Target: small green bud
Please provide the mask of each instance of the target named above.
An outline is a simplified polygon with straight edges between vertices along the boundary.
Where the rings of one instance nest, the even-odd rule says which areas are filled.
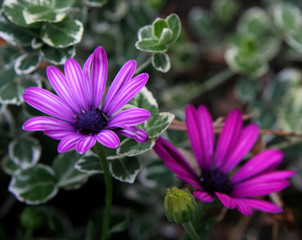
[[[23,211],[20,216],[21,225],[26,229],[30,230],[34,230],[37,229],[43,225],[44,219],[43,215],[37,208],[33,207],[26,207]]]
[[[169,221],[178,223],[179,224],[183,224],[188,222],[192,220],[195,212],[196,207],[196,203],[194,198],[191,193],[187,190],[182,190],[175,187],[171,188],[173,189],[167,189],[167,191],[164,202],[165,212],[167,217]]]

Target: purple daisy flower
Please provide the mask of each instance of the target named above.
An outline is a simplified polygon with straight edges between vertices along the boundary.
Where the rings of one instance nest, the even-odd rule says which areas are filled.
[[[65,77],[55,66],[49,66],[46,70],[48,79],[58,96],[44,89],[33,87],[26,89],[23,95],[24,100],[30,105],[38,110],[51,116],[52,117],[42,116],[33,117],[23,124],[23,129],[29,131],[42,131],[50,137],[59,140],[58,152],[65,152],[74,148],[80,153],[84,153],[94,146],[97,141],[107,147],[112,148],[119,147],[120,141],[117,133],[134,139],[138,142],[146,142],[148,138],[147,132],[135,126],[146,121],[150,118],[150,112],[144,109],[139,108],[135,108],[118,111],[128,102],[144,87],[148,79],[148,74],[144,73],[140,74],[133,78],[134,73],[136,69],[136,62],[133,60],[128,61],[120,70],[113,81],[103,101],[103,98],[106,86],[108,62],[105,50],[101,47],[97,47],[94,52],[86,61],[83,68],[73,59],[68,59],[64,66]]]
[[[200,171],[195,171],[174,146],[168,141],[160,137],[157,141],[154,147],[155,152],[162,158],[165,165],[172,171],[177,174],[178,178],[191,185],[197,189],[193,193],[196,199],[205,202],[212,202],[216,195],[226,207],[232,209],[237,208],[243,215],[252,215],[254,209],[274,213],[282,212],[282,208],[268,201],[257,199],[254,197],[260,197],[275,192],[277,192],[289,186],[290,182],[286,179],[294,175],[294,171],[287,170],[279,171],[275,170],[280,163],[283,157],[283,153],[278,150],[267,150],[258,154],[245,163],[243,166],[233,173],[235,168],[249,152],[257,140],[259,130],[257,124],[250,124],[244,128],[241,113],[238,109],[233,110],[227,117],[215,149],[215,139],[212,119],[208,111],[205,106],[200,106],[197,110],[189,104],[186,109],[186,122],[189,139]]]

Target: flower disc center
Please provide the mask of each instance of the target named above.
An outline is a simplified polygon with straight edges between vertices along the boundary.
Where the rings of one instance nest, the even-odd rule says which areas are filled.
[[[93,135],[98,133],[106,126],[107,120],[108,120],[106,116],[101,110],[97,109],[93,109],[86,112],[76,117],[75,121],[75,125],[79,132],[80,132],[87,135]]]
[[[212,194],[215,192],[223,193],[228,194],[232,191],[232,185],[228,177],[228,176],[216,169],[211,170],[207,171],[206,171],[202,173],[202,175],[200,179],[200,182],[205,191]]]

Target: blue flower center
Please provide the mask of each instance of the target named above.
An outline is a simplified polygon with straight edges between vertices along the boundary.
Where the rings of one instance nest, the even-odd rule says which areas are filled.
[[[98,133],[106,126],[107,120],[108,120],[106,116],[101,110],[97,109],[93,109],[82,113],[81,115],[76,116],[75,121],[75,125],[78,131],[78,132],[82,133],[86,135],[93,135]]]
[[[213,194],[215,192],[223,193],[228,194],[232,191],[232,185],[230,181],[228,176],[225,174],[216,169],[211,169],[213,170],[204,171],[199,181],[200,181],[201,185],[202,186],[204,190],[211,194]]]

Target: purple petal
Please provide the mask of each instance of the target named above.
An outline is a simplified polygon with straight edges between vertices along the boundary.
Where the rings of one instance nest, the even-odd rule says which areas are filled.
[[[234,149],[225,160],[221,167],[222,172],[226,173],[232,170],[243,158],[251,149],[254,145],[258,137],[259,127],[255,124],[251,124],[246,127],[243,130],[237,144]]]
[[[57,68],[53,66],[49,66],[46,70],[47,76],[52,86],[60,98],[71,108],[77,113],[81,113],[81,108],[76,100],[72,91],[72,88],[70,88],[69,84],[66,80],[64,75]]]
[[[196,189],[193,193],[194,197],[200,201],[205,202],[210,202],[214,201],[214,197],[208,193],[203,191],[197,190]]]
[[[81,67],[78,63],[78,62],[73,59],[68,59],[65,63],[64,67],[64,71],[66,76],[66,78],[70,87],[70,91],[77,102],[81,109],[88,110],[88,103],[86,99],[85,98],[86,91],[84,90],[86,87],[84,81],[83,73]]]
[[[58,146],[58,152],[61,153],[69,151],[76,147],[77,142],[83,137],[83,135],[77,134],[73,134],[65,137],[61,140]]]
[[[88,107],[88,108],[92,108],[93,98],[91,86],[91,81],[90,72],[91,64],[93,56],[93,54],[91,54],[86,61],[83,68],[83,93],[85,100],[85,102]]]
[[[199,120],[197,115],[197,111],[194,106],[191,105],[187,105],[186,110],[186,123],[188,136],[192,147],[193,152],[196,157],[199,167],[203,170],[207,170],[206,158],[205,160],[204,158],[203,152],[202,141],[201,136],[198,129],[200,128],[199,124]]]
[[[86,152],[92,147],[95,145],[96,141],[96,137],[94,136],[86,135],[88,136],[85,136],[78,141],[76,145],[76,150],[81,154],[85,153]]]
[[[240,199],[240,200],[242,203],[247,205],[252,208],[267,212],[274,213],[280,213],[283,211],[282,208],[268,201],[261,200],[255,199]]]
[[[226,119],[221,133],[218,140],[216,151],[216,155],[215,164],[216,168],[220,168],[224,163],[228,157],[229,153],[233,151],[234,147],[236,147],[242,130],[242,117],[241,112],[237,109],[235,109],[231,112],[230,112]]]
[[[237,199],[237,208],[243,215],[250,216],[253,214],[253,211],[251,207],[243,202],[243,201],[240,200],[242,199]]]
[[[72,130],[75,128],[69,123],[64,121],[49,117],[43,116],[38,116],[30,119],[25,122],[22,127],[24,129],[22,130],[31,131],[42,131],[61,128],[67,130]]]
[[[216,195],[223,204],[224,205],[228,208],[230,209],[234,209],[237,205],[237,201],[236,199],[229,196],[223,193],[221,193],[215,192]]]
[[[146,121],[150,118],[151,115],[150,112],[144,109],[138,108],[134,108],[130,109],[127,109],[120,112],[116,114],[110,118],[107,124],[107,127],[110,128],[123,128],[129,126],[134,126],[142,123]]]
[[[118,134],[125,136],[129,138],[133,138],[134,139],[138,142],[143,143],[147,142],[149,139],[148,133],[145,131],[137,127],[127,127],[127,128],[116,130],[114,131]]]
[[[147,82],[149,77],[147,73],[143,73],[139,75],[130,80],[129,80],[124,84],[123,84],[121,89],[113,96],[109,97],[113,99],[105,105],[103,105],[102,110],[107,116],[111,116],[113,114],[117,111],[127,103],[145,86]],[[111,86],[108,91],[110,91],[115,92],[116,90],[115,89],[111,90],[112,87],[115,88],[113,87],[115,86]],[[107,95],[105,98],[106,102],[107,101],[106,99]]]
[[[120,142],[119,138],[118,137],[113,131],[104,129],[106,130],[103,130],[95,136],[97,141],[101,143],[103,145],[110,148],[117,148],[119,146]]]
[[[283,153],[281,151],[277,150],[267,150],[255,156],[244,164],[242,168],[241,168],[232,176],[231,181],[233,183],[237,183],[243,181],[244,181],[257,175],[262,173],[262,172],[275,169],[280,164],[283,157]]]
[[[133,76],[136,69],[136,62],[133,60],[129,60],[131,61],[126,62],[120,70],[113,81],[108,91],[104,100],[103,107],[103,111],[105,112],[109,112],[109,108],[108,108],[112,103],[113,100],[117,94],[126,84]]]
[[[44,89],[39,88],[35,87],[31,87],[26,89],[23,95],[23,98],[28,104],[42,112],[54,117],[71,122],[75,122],[73,117],[74,113],[72,111],[62,100],[52,93]]]
[[[195,172],[183,157],[173,145],[168,141],[161,137],[160,136],[157,140],[153,149],[163,161],[166,166],[180,177],[183,175],[187,177],[187,176],[191,176],[191,178],[197,180],[199,179],[196,173]]]
[[[101,102],[103,97],[106,85],[107,77],[107,67],[108,69],[107,56],[105,50],[101,47],[97,47],[94,52],[93,55],[91,70],[91,90],[93,98],[92,107],[97,108],[99,108]]]
[[[44,134],[52,138],[57,140],[61,140],[65,137],[69,135],[71,135],[75,133],[77,131],[72,130],[58,129],[54,130],[46,130],[45,129]]]

